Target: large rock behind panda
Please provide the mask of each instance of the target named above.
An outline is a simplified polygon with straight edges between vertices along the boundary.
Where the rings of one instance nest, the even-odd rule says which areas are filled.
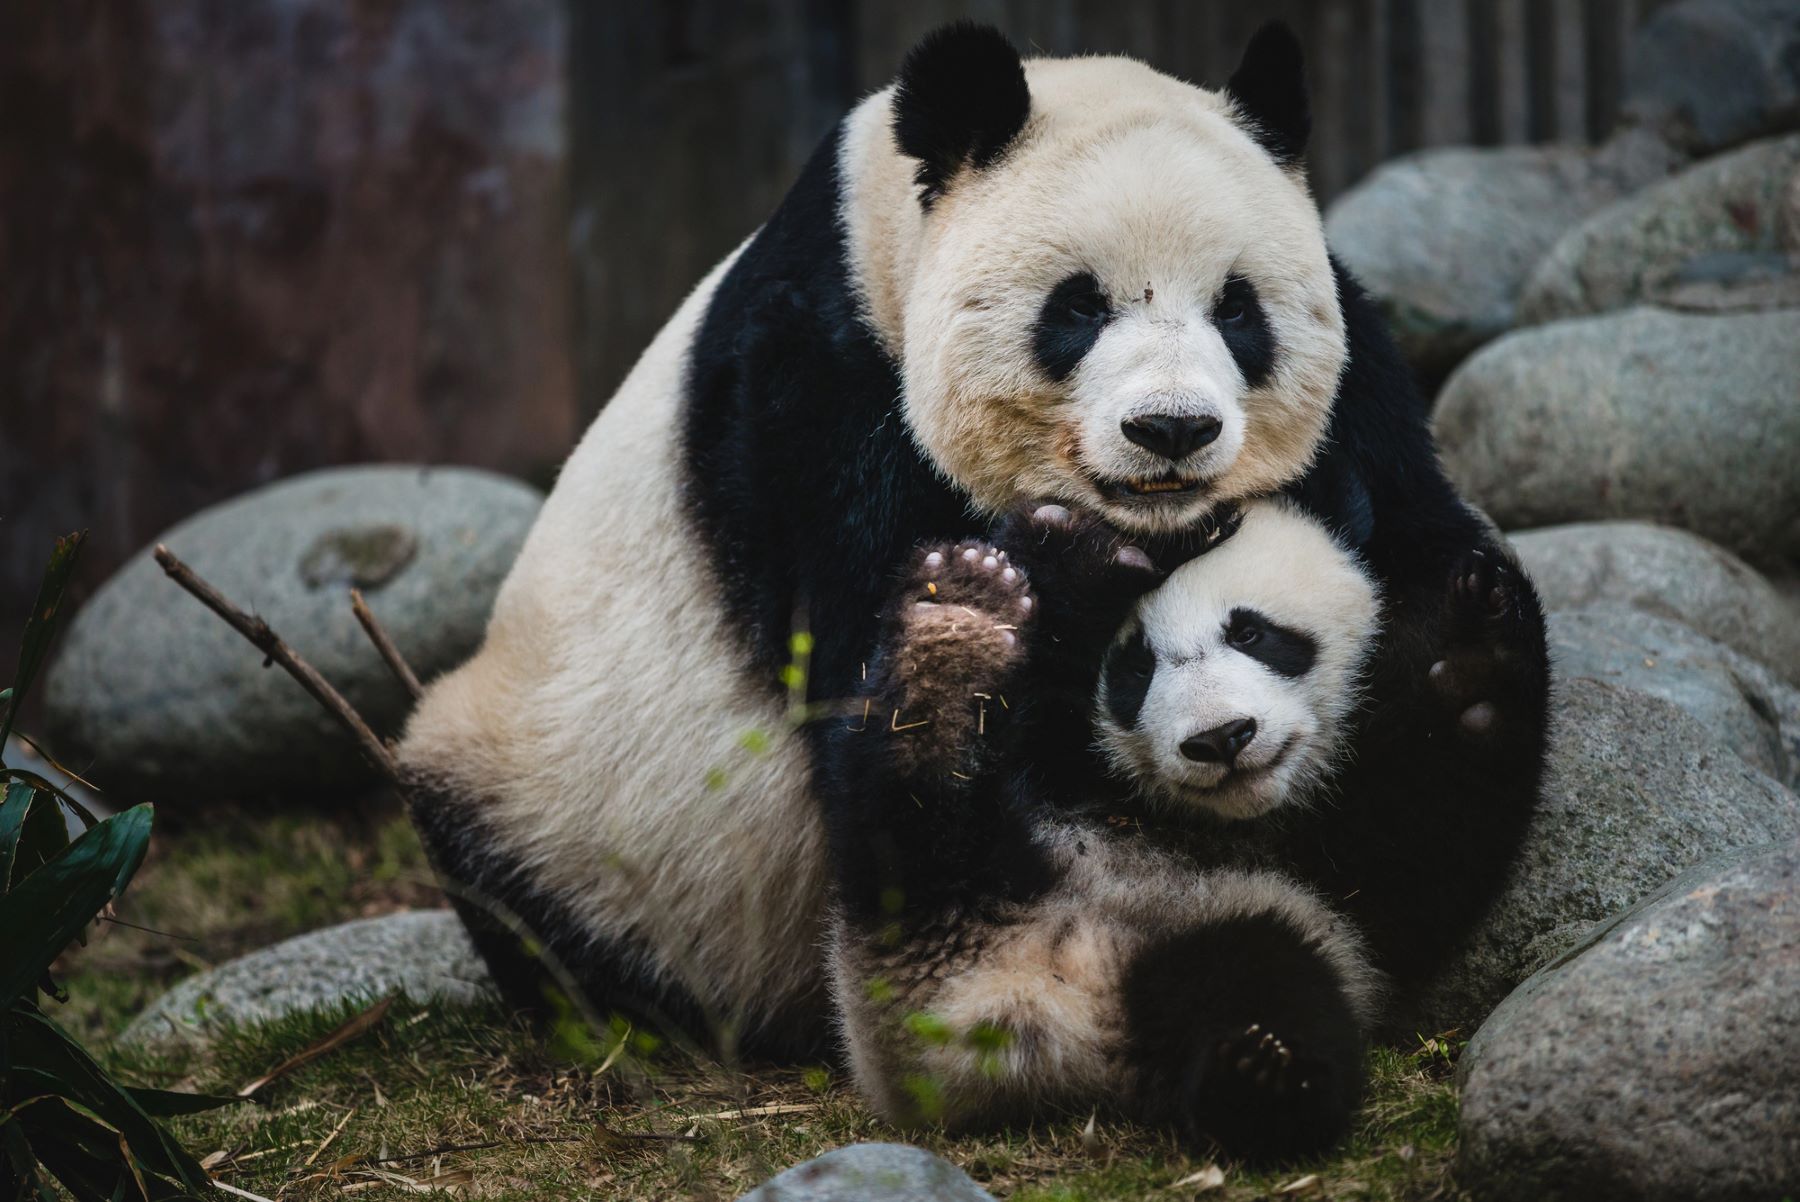
[[[167,530],[157,538],[236,604],[261,617],[384,734],[398,730],[411,701],[352,616],[348,591],[358,586],[415,671],[427,680],[461,661],[478,645],[486,615],[541,503],[540,493],[521,482],[471,469],[386,465],[325,470],[288,479],[208,509]],[[311,800],[380,782],[355,744],[311,696],[164,574],[145,548],[114,576],[78,611],[49,674],[46,692],[52,740],[60,753],[118,796],[183,803],[274,798]]]

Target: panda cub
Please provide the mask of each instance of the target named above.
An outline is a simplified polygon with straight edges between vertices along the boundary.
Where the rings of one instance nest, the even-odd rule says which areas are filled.
[[[1360,1093],[1364,1052],[1381,980],[1349,922],[1285,872],[1198,860],[1106,818],[1128,801],[1091,755],[1095,667],[1105,658],[1101,729],[1108,756],[1129,775],[1155,780],[1157,797],[1241,819],[1311,798],[1341,756],[1381,614],[1376,587],[1357,558],[1287,502],[1253,502],[1204,554],[1162,579],[1147,555],[1101,524],[1051,504],[1003,525],[994,543],[939,544],[919,551],[888,609],[857,709],[832,735],[826,794],[839,881],[832,947],[835,990],[852,1072],[869,1101],[890,1121],[971,1127],[1099,1106],[1219,1142],[1240,1156],[1291,1156],[1329,1146],[1343,1131]]]

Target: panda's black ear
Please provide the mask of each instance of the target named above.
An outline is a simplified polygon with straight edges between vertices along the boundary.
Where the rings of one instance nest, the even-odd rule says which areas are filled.
[[[927,208],[943,193],[950,179],[967,163],[979,169],[992,163],[1025,125],[1030,113],[1030,95],[1020,57],[1005,36],[993,27],[960,20],[932,31],[908,54],[901,69],[893,102],[893,128],[899,150],[919,163],[914,177],[922,189],[920,203]]]
[[[1225,89],[1250,124],[1250,132],[1277,162],[1287,166],[1301,159],[1312,126],[1300,43],[1286,24],[1277,20],[1264,24],[1249,41],[1241,61]]]

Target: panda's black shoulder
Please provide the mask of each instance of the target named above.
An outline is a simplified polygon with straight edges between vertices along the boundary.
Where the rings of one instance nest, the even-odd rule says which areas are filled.
[[[1388,553],[1416,557],[1423,548],[1459,546],[1479,537],[1480,523],[1457,494],[1442,469],[1430,428],[1428,407],[1378,305],[1334,256],[1332,266],[1344,320],[1347,355],[1324,445],[1308,471],[1287,493],[1379,568]]]
[[[909,546],[925,537],[956,537],[963,533],[966,505],[924,461],[897,409],[902,391],[898,366],[861,315],[861,288],[851,273],[839,153],[845,127],[841,121],[820,143],[784,200],[721,277],[687,351],[680,428],[684,496],[692,524],[707,548],[728,621],[744,638],[772,688],[797,617],[811,622],[817,640],[811,668],[822,688],[843,690],[867,650],[887,573]]]

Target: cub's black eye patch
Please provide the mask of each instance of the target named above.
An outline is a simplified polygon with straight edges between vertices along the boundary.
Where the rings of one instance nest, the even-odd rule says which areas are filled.
[[[1060,382],[1073,372],[1098,339],[1113,312],[1110,302],[1091,273],[1079,272],[1064,279],[1046,297],[1033,330],[1033,352],[1037,363],[1050,379]]]
[[[1114,721],[1121,727],[1128,728],[1135,725],[1155,672],[1155,658],[1140,627],[1126,642],[1115,643],[1106,656],[1103,669],[1107,708]]]
[[[1284,677],[1297,678],[1310,671],[1317,657],[1317,643],[1310,635],[1275,622],[1257,610],[1241,607],[1232,610],[1226,622],[1225,639],[1229,646]]]
[[[1266,381],[1272,368],[1276,349],[1273,334],[1254,287],[1245,277],[1234,275],[1228,278],[1213,312],[1213,320],[1247,383],[1254,388]]]

